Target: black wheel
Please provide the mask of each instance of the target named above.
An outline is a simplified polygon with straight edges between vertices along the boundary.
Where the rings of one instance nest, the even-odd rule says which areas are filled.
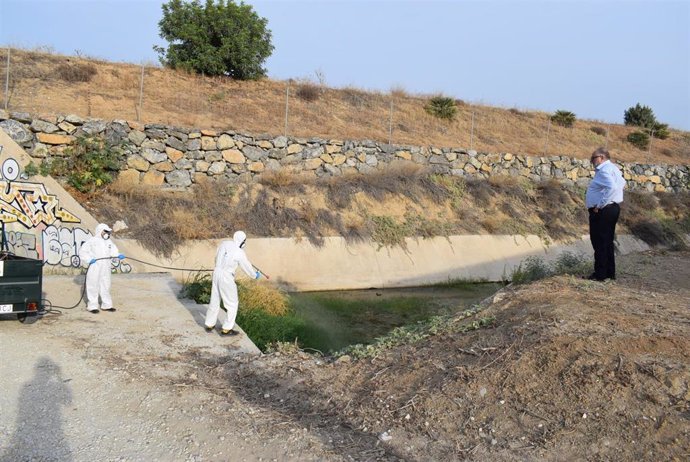
[[[20,322],[26,324],[31,324],[35,323],[38,319],[38,313],[33,312],[31,313],[20,313],[17,315]]]

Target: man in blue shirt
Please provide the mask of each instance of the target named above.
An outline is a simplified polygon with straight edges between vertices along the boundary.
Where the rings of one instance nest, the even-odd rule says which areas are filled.
[[[623,201],[623,190],[625,186],[625,181],[619,168],[611,162],[609,152],[603,148],[599,148],[592,153],[591,161],[595,169],[595,174],[586,192],[585,202],[589,212],[589,223],[590,237],[594,252],[594,272],[590,275],[589,279],[600,281],[607,279],[615,279],[615,262],[614,247],[615,229],[620,213],[620,205]]]

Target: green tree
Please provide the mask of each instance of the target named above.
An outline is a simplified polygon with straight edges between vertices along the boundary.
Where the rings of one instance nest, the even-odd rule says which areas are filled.
[[[267,20],[258,16],[251,6],[241,2],[237,4],[232,0],[206,0],[205,5],[198,0],[188,2],[181,0],[172,0],[162,5],[163,17],[159,23],[160,36],[169,43],[167,48],[153,46],[159,54],[161,63],[169,67],[189,70],[208,75],[226,75],[236,79],[245,80],[257,79],[266,75],[263,63],[271,54],[274,48],[271,42],[271,32],[267,27]]]
[[[624,114],[624,121],[625,125],[643,127],[652,129],[658,123],[652,110],[650,107],[638,104],[627,109]]]

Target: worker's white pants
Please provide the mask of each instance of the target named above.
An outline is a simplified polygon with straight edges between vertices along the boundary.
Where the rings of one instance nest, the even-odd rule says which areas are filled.
[[[87,310],[99,310],[99,305],[98,300],[100,295],[102,309],[109,309],[113,307],[113,304],[110,292],[111,282],[111,260],[107,259],[97,261],[89,267],[86,280]]]
[[[222,325],[222,329],[229,330],[234,326],[238,308],[238,299],[237,288],[233,274],[227,271],[214,271],[212,281],[211,295],[208,309],[206,314],[205,325],[210,328],[215,326],[219,316],[221,299],[227,313],[224,321]]]

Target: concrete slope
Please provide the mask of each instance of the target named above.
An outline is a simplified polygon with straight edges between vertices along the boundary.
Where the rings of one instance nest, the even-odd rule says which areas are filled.
[[[195,349],[223,355],[244,353],[255,354],[261,353],[245,334],[232,337],[221,336],[218,332],[206,333],[203,324],[206,306],[178,298],[181,287],[168,273],[147,273],[143,274],[112,274],[112,294],[116,312],[87,313],[84,300],[76,308],[69,310],[58,309],[64,313],[57,317],[46,316],[45,321],[59,323],[66,332],[81,330],[80,326],[88,325],[88,331],[92,339],[88,342],[98,348],[116,348],[126,355],[136,356],[139,349],[145,347],[162,355],[177,355],[188,349]],[[44,276],[43,290],[45,299],[56,306],[72,306],[79,300],[83,286],[84,276],[55,276]]]

